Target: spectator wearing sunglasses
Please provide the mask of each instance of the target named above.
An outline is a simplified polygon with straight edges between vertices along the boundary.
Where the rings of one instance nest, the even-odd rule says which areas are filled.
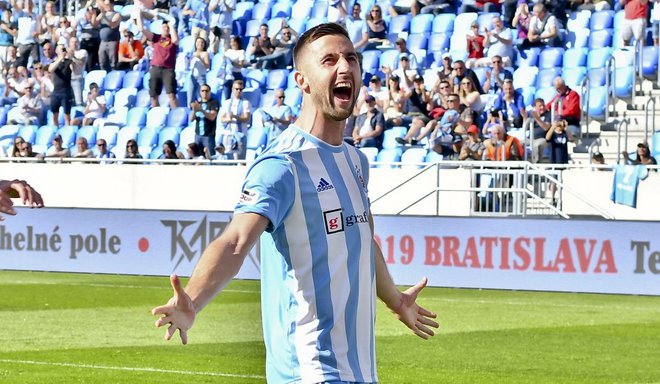
[[[200,88],[199,99],[191,103],[190,107],[192,111],[190,115],[190,121],[195,121],[195,141],[203,153],[206,148],[212,157],[215,153],[215,135],[216,121],[219,109],[219,104],[217,100],[212,97],[210,85],[204,83]]]

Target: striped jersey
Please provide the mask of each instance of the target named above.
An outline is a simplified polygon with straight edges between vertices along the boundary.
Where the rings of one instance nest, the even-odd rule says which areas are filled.
[[[255,161],[248,172],[236,213],[258,213],[271,222],[261,241],[262,318],[267,355],[265,363],[268,383],[313,383],[339,381],[368,383],[377,382],[374,331],[376,289],[374,256],[369,218],[369,201],[367,196],[368,162],[365,156],[350,145],[332,146],[292,125]]]

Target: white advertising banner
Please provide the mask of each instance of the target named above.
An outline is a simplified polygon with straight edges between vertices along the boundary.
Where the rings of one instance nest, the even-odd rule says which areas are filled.
[[[565,220],[375,216],[376,236],[395,282],[404,285],[412,285],[425,275],[432,286],[660,295],[660,223]],[[141,210],[45,209],[19,209],[19,214],[0,222],[0,269],[155,275],[177,274],[188,277],[206,245],[225,228],[231,217],[230,213]],[[260,276],[258,249],[252,249],[237,278],[256,279]]]
[[[19,214],[0,222],[0,269],[155,275],[167,275],[174,273],[184,276],[189,276],[206,245],[224,230],[231,217],[229,213],[137,210],[63,209],[17,209]],[[256,249],[252,249],[238,277],[248,279],[259,279],[259,264]]]

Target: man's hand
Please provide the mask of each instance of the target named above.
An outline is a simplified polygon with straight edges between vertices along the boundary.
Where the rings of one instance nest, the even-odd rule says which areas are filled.
[[[42,196],[26,182],[22,180],[2,180],[0,183],[0,213],[4,213],[10,215],[16,215],[11,198],[17,198],[21,199],[22,203],[31,208],[41,208],[44,206]],[[4,220],[4,218],[0,216],[0,221]]]
[[[170,276],[170,282],[174,292],[174,296],[170,299],[166,305],[157,307],[151,310],[153,315],[163,315],[155,323],[156,327],[161,327],[169,323],[170,325],[165,334],[165,340],[170,340],[177,330],[179,330],[180,337],[183,344],[187,344],[188,340],[187,336],[187,332],[192,326],[194,322],[196,314],[193,302],[186,292],[182,288],[181,283],[177,275],[174,274]]]
[[[433,330],[428,327],[438,328],[439,324],[432,319],[437,318],[436,314],[418,305],[416,300],[419,293],[427,284],[428,280],[426,277],[414,286],[401,293],[399,305],[395,308],[390,308],[397,316],[399,320],[405,324],[409,328],[418,336],[427,340],[430,336],[434,336]]]

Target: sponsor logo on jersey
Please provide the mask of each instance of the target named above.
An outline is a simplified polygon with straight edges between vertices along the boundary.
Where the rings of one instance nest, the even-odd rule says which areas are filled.
[[[256,191],[246,190],[248,189],[244,190],[243,190],[239,198],[239,203],[247,205],[251,205],[255,204],[258,199],[259,195]]]
[[[329,190],[334,189],[334,186],[327,181],[323,178],[321,178],[319,183],[317,186],[317,192],[321,192]]]
[[[327,234],[331,234],[344,231],[344,227],[343,214],[341,209],[334,209],[336,210],[326,211],[323,212],[325,222],[326,232]]]

